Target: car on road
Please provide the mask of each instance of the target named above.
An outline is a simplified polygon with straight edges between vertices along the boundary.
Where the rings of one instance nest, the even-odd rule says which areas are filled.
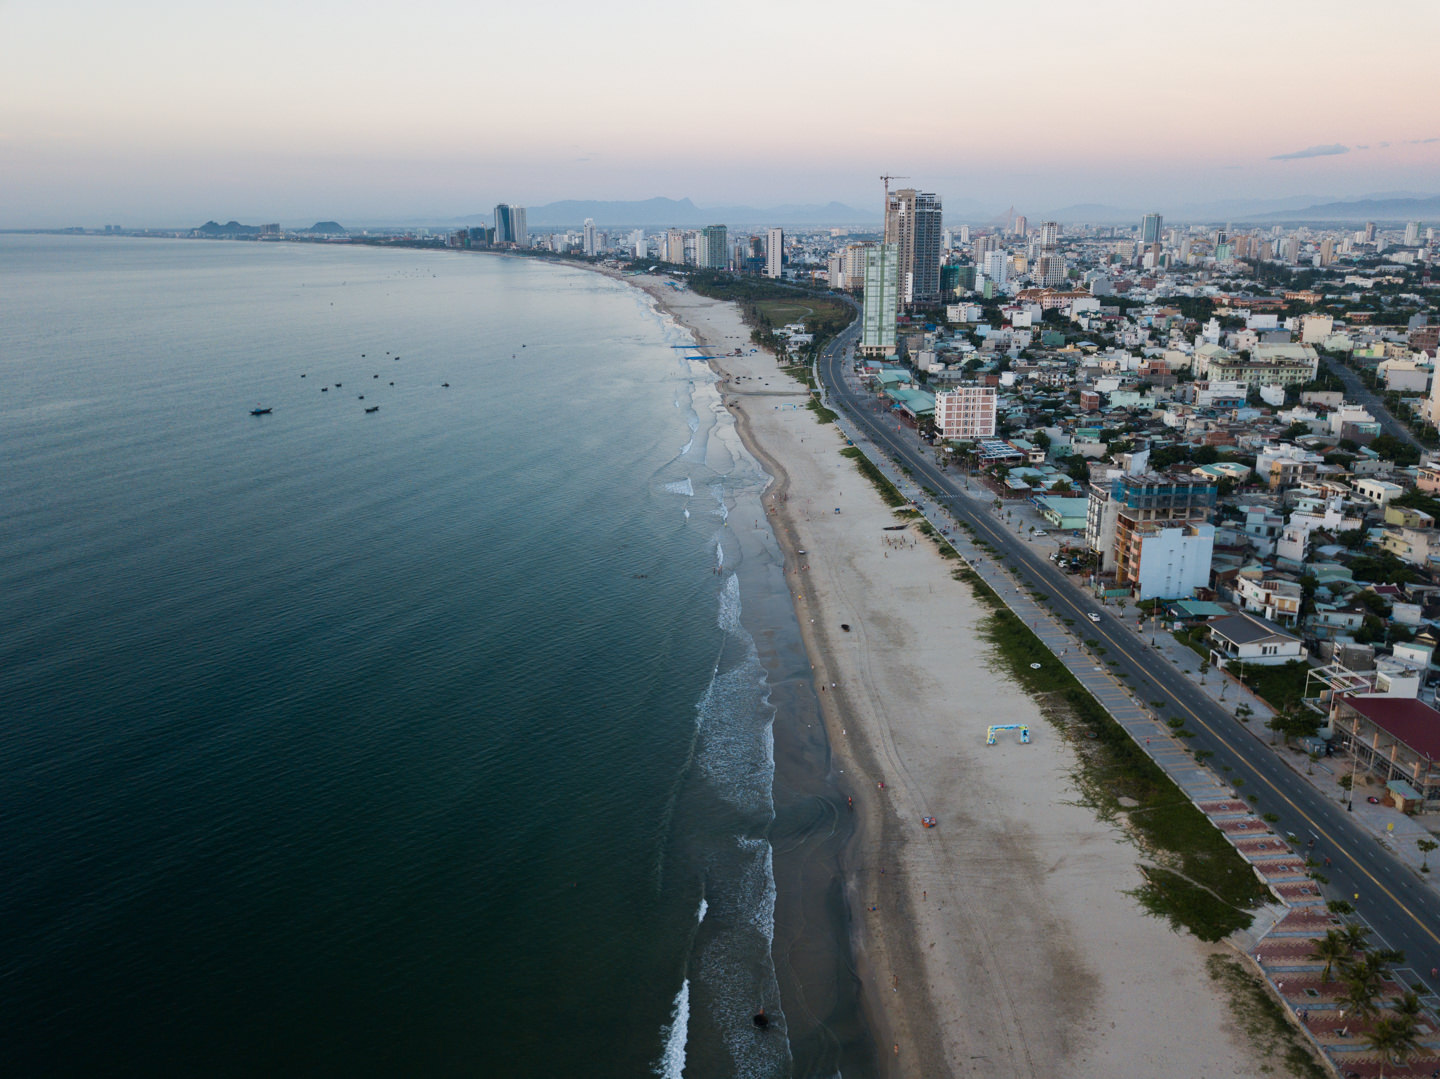
[[[1375,796],[1368,796],[1366,801],[1370,804],[1380,804],[1380,800]]]
[[[1092,613],[1088,613],[1088,617],[1092,622],[1099,623],[1101,620],[1100,616],[1096,613],[1090,612]]]
[[[1048,536],[1048,532],[1044,530],[1037,530],[1033,532],[1033,537],[1044,537]]]

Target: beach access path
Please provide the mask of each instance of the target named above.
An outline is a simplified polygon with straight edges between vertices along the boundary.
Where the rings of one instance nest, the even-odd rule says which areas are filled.
[[[767,496],[768,519],[787,555],[786,573],[813,665],[839,781],[854,799],[858,826],[844,866],[858,970],[885,1074],[910,1076],[1101,1076],[1158,1074],[1214,1077],[1259,1074],[1263,1064],[1232,1022],[1227,996],[1204,971],[1206,956],[1229,949],[1201,944],[1147,915],[1128,893],[1141,885],[1139,854],[1120,828],[1077,802],[1074,753],[1021,689],[995,669],[978,630],[986,613],[929,542],[911,531],[887,531],[898,521],[841,450],[839,429],[762,391],[801,390],[764,351],[753,351],[736,307],[643,277],[630,279],[696,334],[723,380],[721,392],[745,440],[786,492],[785,499]],[[1031,742],[1004,735],[988,747],[985,727],[996,722],[1028,724]],[[921,816],[936,816],[938,827],[921,828]]]

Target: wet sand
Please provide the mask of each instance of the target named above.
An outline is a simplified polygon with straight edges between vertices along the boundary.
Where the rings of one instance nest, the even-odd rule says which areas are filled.
[[[711,356],[743,347],[743,355],[712,361],[743,440],[777,482],[765,495],[805,644],[813,684],[835,781],[855,801],[837,880],[824,844],[813,842],[832,798],[813,786],[822,747],[801,695],[777,700],[776,947],[787,1016],[799,1036],[824,1039],[826,1007],[845,1020],[844,981],[856,978],[876,1053],[858,1033],[843,1054],[846,1074],[1114,1077],[1157,1073],[1208,1077],[1257,1074],[1264,1063],[1234,1037],[1226,1001],[1204,972],[1208,947],[1145,915],[1127,892],[1140,885],[1139,854],[1118,828],[1075,802],[1073,752],[1016,685],[991,669],[987,644],[976,635],[985,613],[926,539],[884,529],[897,521],[840,450],[840,434],[803,407],[807,392],[752,347],[736,307],[675,289],[659,278],[630,278],[697,335]],[[849,926],[854,966],[821,934],[804,934],[806,919],[816,913]],[[996,721],[1029,723],[1034,741],[985,746],[985,726]],[[790,856],[786,828],[798,827],[815,852]],[[921,829],[920,816],[936,815],[939,828]]]

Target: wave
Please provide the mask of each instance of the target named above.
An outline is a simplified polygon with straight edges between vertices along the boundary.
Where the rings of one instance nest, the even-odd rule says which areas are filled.
[[[728,635],[737,636],[744,632],[740,624],[741,606],[738,576],[732,572],[727,578],[720,594],[719,600],[718,623],[721,629]]]
[[[724,500],[724,486],[720,483],[715,483],[710,485],[710,491],[717,504],[716,515],[723,521],[728,521],[729,509]]]
[[[694,491],[692,483],[688,476],[684,480],[665,483],[662,488],[665,492],[690,497],[694,497]]]
[[[690,1006],[690,980],[685,978],[676,996],[673,1006],[671,1022],[662,1028],[663,1049],[660,1057],[653,1067],[653,1073],[663,1079],[681,1079],[686,1062],[686,1051]]]
[[[692,433],[692,436],[680,450],[680,455],[682,456],[689,453],[693,446],[695,440]]]

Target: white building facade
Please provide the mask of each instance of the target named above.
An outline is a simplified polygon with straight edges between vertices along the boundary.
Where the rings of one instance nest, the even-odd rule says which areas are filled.
[[[934,420],[941,437],[948,439],[967,439],[990,438],[995,437],[998,400],[996,387],[970,384],[935,394]]]

